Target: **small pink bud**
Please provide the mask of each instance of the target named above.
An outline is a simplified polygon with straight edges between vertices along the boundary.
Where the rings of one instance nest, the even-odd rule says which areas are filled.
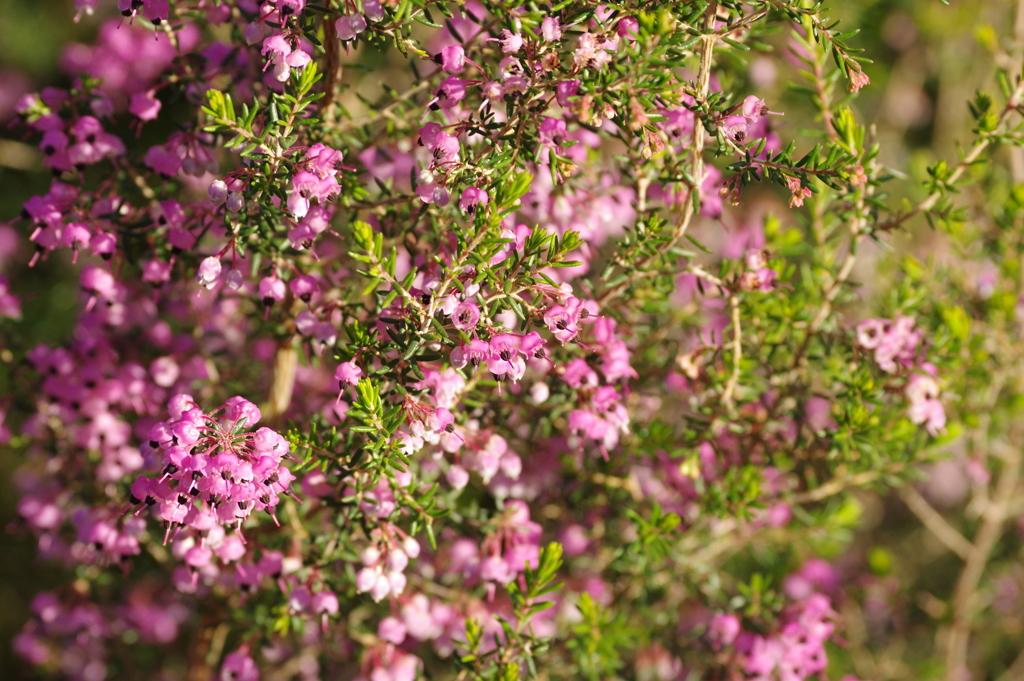
[[[224,203],[228,197],[228,188],[225,182],[221,180],[216,180],[211,183],[208,189],[208,196],[213,205],[218,206]]]

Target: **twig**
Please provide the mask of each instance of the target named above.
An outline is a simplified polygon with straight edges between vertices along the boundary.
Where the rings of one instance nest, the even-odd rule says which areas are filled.
[[[783,500],[793,505],[816,502],[840,493],[851,487],[862,486],[878,480],[884,476],[898,474],[907,467],[901,463],[896,463],[886,470],[872,470],[840,478],[835,478],[824,484],[812,490],[794,495]]]
[[[899,491],[900,497],[908,507],[932,533],[938,539],[948,548],[961,558],[967,560],[973,548],[972,544],[959,532],[949,524],[913,486],[906,486]]]
[[[402,93],[393,101],[379,110],[375,114],[359,119],[340,122],[334,128],[333,132],[339,133],[363,127],[389,115],[394,107],[399,104],[408,101],[415,94],[427,88],[431,82],[427,79],[424,79],[414,86]]]
[[[1008,516],[1007,511],[1020,477],[1021,470],[1021,454],[1014,449],[1006,451],[1003,467],[998,480],[993,501],[985,511],[981,525],[956,585],[951,603],[953,613],[952,624],[946,639],[946,676],[949,681],[959,681],[966,674],[966,662],[971,630],[970,622],[976,597],[976,589],[985,569],[991,552],[1002,533],[1002,527]]]
[[[265,416],[270,424],[276,424],[290,406],[294,387],[297,365],[297,353],[290,338],[279,343],[275,353],[272,379]]]
[[[734,292],[730,297],[730,304],[732,312],[733,337],[732,344],[732,371],[723,391],[721,399],[727,410],[731,413],[734,409],[733,395],[739,379],[741,369],[742,349],[742,337],[739,298]]]
[[[982,153],[988,146],[1011,111],[1016,111],[1024,94],[1024,78],[1018,84],[998,118],[996,129],[977,140],[966,156],[958,163],[953,172],[943,183],[947,186],[953,186],[968,168],[976,162]],[[936,189],[917,205],[908,211],[876,226],[876,231],[888,231],[900,225],[916,215],[931,210],[943,195],[942,189]]]
[[[641,273],[652,265],[667,252],[684,236],[690,225],[696,211],[692,193],[698,191],[703,181],[704,171],[703,155],[705,136],[704,127],[697,122],[694,126],[694,136],[691,154],[691,165],[693,170],[694,186],[690,187],[682,216],[674,228],[669,239],[657,246],[654,253],[637,262],[632,273],[617,284],[605,290],[597,299],[598,307],[604,307],[608,301],[621,295]],[[714,45],[719,36],[713,32],[718,6],[717,1],[711,1],[706,10],[704,20],[704,28],[706,32],[702,37],[701,59],[698,72],[697,89],[701,99],[706,99],[709,89],[711,67]]]
[[[715,276],[698,266],[688,266],[682,273],[689,273],[704,279],[713,284],[723,289],[727,288],[724,282],[720,278]]]

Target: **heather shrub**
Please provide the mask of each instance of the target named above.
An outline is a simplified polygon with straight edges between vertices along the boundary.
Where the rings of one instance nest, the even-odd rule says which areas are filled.
[[[1021,672],[1020,440],[1024,155],[1021,150],[1023,10],[994,1],[972,11],[924,1],[832,10],[807,0],[513,3],[406,0],[78,0],[47,17],[85,36],[60,45],[60,73],[41,83],[7,70],[0,161],[10,182],[0,207],[0,435],[15,501],[7,541],[29,559],[11,562],[13,666],[25,678],[263,681],[275,679],[759,679],[1017,678]]]

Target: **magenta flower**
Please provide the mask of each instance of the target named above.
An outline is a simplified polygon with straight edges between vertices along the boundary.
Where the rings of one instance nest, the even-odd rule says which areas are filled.
[[[491,40],[499,43],[502,50],[506,54],[518,51],[523,45],[523,39],[521,35],[517,33],[512,33],[509,29],[504,29],[499,33],[499,37]]]
[[[339,39],[344,42],[353,40],[366,29],[367,24],[363,15],[359,14],[350,14],[341,17],[335,21],[335,25],[336,31]]]
[[[577,79],[565,81],[559,82],[556,87],[556,99],[560,106],[565,107],[569,107],[569,99],[577,95],[581,82]]]
[[[220,672],[220,681],[259,681],[259,669],[255,662],[249,655],[248,646],[244,646],[238,650],[230,653],[226,656]]]
[[[230,420],[237,422],[244,422],[244,427],[253,427],[259,422],[261,415],[259,408],[251,402],[240,397],[235,397],[228,400],[224,405],[228,408],[227,415]]]
[[[550,117],[546,117],[539,128],[539,138],[541,143],[560,151],[560,147],[565,143],[567,136],[567,130],[565,120]]]
[[[582,306],[582,301],[571,296],[565,305],[555,305],[548,309],[543,316],[544,321],[548,328],[558,340],[564,344],[572,340],[579,332],[578,322],[581,318]]]
[[[308,304],[314,294],[318,289],[317,279],[309,275],[300,275],[289,282],[289,288],[294,295]]]
[[[277,278],[272,277],[264,277],[260,282],[258,288],[258,294],[261,301],[265,307],[269,309],[275,302],[282,302],[286,294],[286,287],[284,282]]]
[[[264,40],[261,51],[261,55],[267,58],[269,64],[280,64],[284,63],[285,58],[292,53],[293,49],[288,40],[281,34],[276,34],[268,37]]]
[[[619,21],[616,31],[618,36],[622,38],[627,38],[632,41],[636,41],[639,28],[639,24],[637,19],[633,17],[625,17]]]
[[[200,264],[196,277],[196,281],[202,286],[211,290],[216,283],[220,276],[222,269],[220,259],[212,256],[204,259]]]
[[[437,108],[450,109],[455,106],[466,97],[466,93],[465,82],[453,75],[451,75],[443,81],[435,92],[435,98],[429,106],[436,111]]]
[[[558,17],[547,16],[541,23],[541,34],[543,39],[547,42],[554,42],[560,40],[562,32]]]
[[[441,65],[442,70],[449,73],[457,73],[463,69],[465,64],[465,49],[460,45],[450,45],[443,48],[434,59]]]
[[[480,318],[480,311],[478,305],[474,302],[468,300],[459,303],[451,314],[451,319],[454,326],[463,331],[468,331],[475,328]]]
[[[488,199],[488,195],[485,190],[474,187],[468,187],[463,190],[459,204],[460,209],[464,212],[471,213],[475,212],[476,205],[487,205]]]
[[[164,146],[152,146],[147,152],[145,159],[146,166],[165,177],[169,178],[178,174],[182,169],[182,159],[177,153],[168,149]]]
[[[162,106],[161,102],[155,96],[154,91],[148,91],[143,93],[137,93],[132,95],[129,106],[129,111],[142,121],[148,121],[153,120],[157,117]]]
[[[362,369],[352,361],[348,361],[340,364],[337,368],[335,374],[335,380],[339,382],[339,386],[343,389],[349,385],[355,385],[363,375]]]

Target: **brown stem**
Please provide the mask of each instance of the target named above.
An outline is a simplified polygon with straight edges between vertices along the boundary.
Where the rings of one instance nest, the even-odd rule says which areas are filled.
[[[973,548],[971,543],[959,532],[949,524],[935,508],[912,486],[907,486],[900,490],[900,496],[908,507],[929,530],[937,538],[948,548],[964,560],[968,559]]]
[[[951,604],[953,614],[952,623],[946,639],[946,678],[950,681],[959,681],[967,676],[967,656],[971,630],[971,621],[977,598],[977,586],[983,574],[991,552],[1002,533],[1002,527],[1008,516],[1009,503],[1014,495],[1021,472],[1021,454],[1015,449],[1010,448],[1005,452],[1003,467],[998,480],[993,500],[986,509],[983,519],[955,588]]]
[[[669,239],[658,246],[654,253],[637,262],[631,275],[624,278],[620,283],[605,290],[597,299],[598,305],[602,307],[608,302],[622,294],[634,280],[666,253],[684,236],[689,227],[696,212],[692,194],[700,188],[703,180],[704,170],[703,155],[705,136],[704,126],[695,120],[691,164],[695,185],[689,188],[683,214],[673,230]],[[707,7],[704,19],[704,28],[706,32],[702,37],[702,45],[697,84],[698,99],[705,100],[708,94],[714,45],[719,35],[712,32],[715,25],[718,3],[712,0]]]
[[[291,338],[279,342],[275,353],[271,387],[269,393],[268,402],[263,414],[271,428],[279,422],[290,406],[294,387],[297,364],[297,354]]]

